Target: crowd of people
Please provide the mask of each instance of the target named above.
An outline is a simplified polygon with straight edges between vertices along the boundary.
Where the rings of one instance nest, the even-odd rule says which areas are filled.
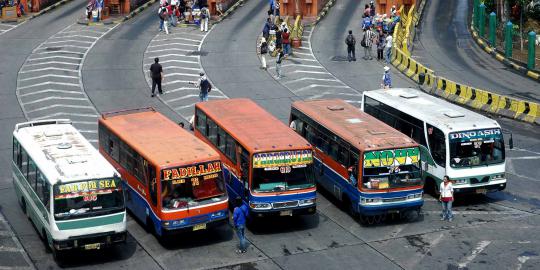
[[[176,27],[181,22],[188,24],[193,23],[199,25],[202,32],[208,31],[208,25],[210,17],[210,13],[207,0],[160,0],[160,5],[158,9],[158,15],[160,20],[159,29],[160,31],[164,31],[169,35],[169,27]],[[216,7],[219,15],[222,15],[222,1],[220,1]]]
[[[267,69],[266,55],[268,54],[276,57],[276,78],[279,79],[283,77],[281,70],[281,65],[283,60],[292,54],[291,43],[292,43],[291,36],[291,31],[286,21],[282,20],[279,10],[280,4],[279,0],[269,0],[270,7],[267,13],[268,14],[262,32],[262,37],[258,45],[261,58],[262,69]]]

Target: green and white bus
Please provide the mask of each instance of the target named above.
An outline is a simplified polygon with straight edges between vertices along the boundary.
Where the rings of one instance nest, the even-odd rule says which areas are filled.
[[[506,188],[507,180],[505,174],[505,146],[501,126],[494,120],[418,90],[409,88],[395,88],[366,91],[363,94],[362,110],[367,113],[379,119],[412,138],[421,145],[423,173],[426,187],[436,194],[444,175],[448,175],[454,183],[454,192],[459,193],[483,193],[502,190]],[[510,149],[513,143],[510,135]]]
[[[16,194],[23,211],[34,224],[38,232],[52,251],[55,258],[60,259],[59,253],[66,250],[83,249],[81,250],[98,249],[126,241],[126,215],[123,192],[121,188],[121,180],[118,173],[80,133],[74,128],[69,120],[45,120],[17,124],[13,133],[12,172]]]

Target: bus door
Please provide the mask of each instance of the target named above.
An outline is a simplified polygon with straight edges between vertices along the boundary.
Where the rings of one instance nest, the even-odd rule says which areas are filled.
[[[249,154],[245,149],[241,148],[240,160],[241,172],[241,176],[242,188],[239,190],[242,190],[241,196],[243,200],[248,201],[249,195],[249,181],[250,165],[250,161]]]
[[[434,180],[437,188],[442,179],[446,172],[446,158],[447,154],[446,143],[446,137],[443,131],[426,123],[427,143],[429,147],[429,155],[426,154],[427,162],[422,164],[424,170],[423,174],[425,178],[430,178]]]
[[[148,171],[148,184],[149,196],[146,197],[150,199],[149,201],[150,207],[157,213],[159,212],[157,208],[158,204],[157,205],[158,199],[158,191],[161,185],[159,185],[158,180],[156,176],[156,171],[155,167],[151,164],[147,164],[147,166],[145,166]],[[151,217],[150,209],[146,209],[145,212],[146,217]]]

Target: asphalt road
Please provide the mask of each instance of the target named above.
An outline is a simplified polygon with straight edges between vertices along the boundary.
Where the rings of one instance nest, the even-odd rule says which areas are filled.
[[[497,93],[511,96],[522,99],[540,102],[540,83],[518,74],[512,69],[504,65],[483,51],[474,41],[469,30],[470,11],[472,7],[471,1],[465,0],[450,0],[446,1],[428,1],[424,13],[415,42],[413,55],[415,59],[436,71],[437,75],[443,76],[451,80],[469,85],[479,89],[483,89]]]
[[[453,269],[533,269],[539,262],[540,197],[535,191],[540,189],[536,176],[540,174],[538,159],[540,155],[540,133],[536,127],[501,118],[502,124],[513,131],[516,149],[507,152],[510,179],[507,191],[487,196],[458,199],[455,206],[456,220],[452,223],[439,221],[440,205],[427,195],[422,217],[416,222],[390,220],[375,226],[363,226],[344,212],[330,196],[321,191],[318,198],[318,213],[312,216],[278,219],[265,219],[250,226],[247,235],[250,245],[247,253],[240,255],[234,252],[237,239],[228,225],[217,229],[182,235],[161,241],[146,232],[139,223],[130,218],[128,225],[129,236],[126,244],[106,251],[72,254],[66,262],[69,266],[85,269],[293,269],[431,269],[435,267]],[[188,29],[172,29],[178,34],[165,37],[158,33],[154,9],[148,9],[130,21],[114,28],[101,37],[87,53],[80,74],[85,93],[97,113],[117,109],[152,106],[176,121],[185,121],[185,110],[175,110],[170,102],[176,92],[167,93],[159,99],[149,97],[150,91],[144,75],[147,54],[163,43],[160,39],[186,37],[195,33]],[[284,86],[285,81],[276,81],[270,73],[259,69],[260,62],[255,52],[255,43],[265,17],[266,1],[249,0],[230,17],[214,27],[200,48],[200,65],[224,97],[250,97],[283,121],[287,120],[291,102],[298,99],[311,98],[318,94],[297,95],[298,88]],[[1,129],[0,158],[4,162],[0,171],[0,204],[3,212],[37,269],[54,269],[58,267],[17,204],[12,187],[9,164],[11,159],[11,134],[14,124],[25,120],[15,94],[19,69],[35,48],[74,22],[84,6],[84,2],[75,2],[10,31],[0,37],[0,44],[9,54],[1,54],[0,68],[1,124],[8,128]],[[312,65],[320,65],[327,72],[319,76],[330,76],[355,92],[378,87],[382,64],[325,61],[339,54],[344,56],[344,37],[329,40],[344,24],[335,21],[344,20],[353,28],[355,24],[357,14],[349,11],[357,5],[353,0],[346,0],[337,4],[307,40],[314,55]],[[393,81],[399,86],[411,86],[410,82],[396,74]]]

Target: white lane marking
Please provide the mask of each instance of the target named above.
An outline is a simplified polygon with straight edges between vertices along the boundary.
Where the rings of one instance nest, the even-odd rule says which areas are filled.
[[[160,61],[161,64],[168,63],[183,63],[194,64],[198,64],[198,62],[197,61],[193,61],[181,60],[172,59],[170,60],[166,60]],[[152,66],[150,65],[154,63],[152,62],[153,63],[144,64],[144,66]],[[155,57],[148,57],[153,59]]]
[[[522,157],[506,157],[507,160],[531,160],[540,159],[540,156],[526,156]]]
[[[80,60],[83,58],[81,57],[66,56],[60,55],[56,55],[52,56],[40,57],[35,58],[31,58],[27,59],[27,62],[34,61],[44,60],[49,59],[60,58],[76,60]],[[32,57],[31,55],[30,57]]]
[[[43,62],[32,64],[28,64],[23,67],[31,66],[46,65],[52,64],[69,65],[74,66],[78,66],[81,64],[69,62],[53,61],[46,61],[48,62]]]
[[[49,38],[49,39],[53,39],[68,38],[86,38],[95,40],[99,38],[97,37],[82,35],[72,35],[58,36],[60,33]]]
[[[182,87],[174,89],[166,91],[164,92],[166,93],[173,93],[183,91],[198,91],[199,89],[195,87]]]
[[[182,96],[175,98],[166,100],[166,102],[171,103],[178,101],[183,100],[194,97],[199,98],[199,95],[197,94],[190,94]],[[221,95],[215,95],[209,94],[208,96],[212,98],[228,98]],[[197,90],[198,92],[198,89]]]
[[[317,74],[330,74],[329,72],[325,71],[316,71],[300,70],[295,70],[291,72],[294,73],[300,73]]]
[[[69,45],[63,45],[60,47],[64,48],[68,47],[69,48],[74,48],[86,50],[88,49],[88,47],[76,45],[72,45],[68,44]],[[52,46],[42,46],[46,44],[41,44],[40,46],[35,49],[38,50],[45,50],[49,49],[50,51],[51,47],[53,49],[58,47]]]
[[[45,93],[55,93],[74,94],[84,94],[80,91],[61,90],[53,89],[43,89],[45,90],[34,91],[36,92],[31,92],[23,94],[20,94],[19,97],[24,97],[33,95],[37,95]]]
[[[187,84],[192,83],[195,81],[179,80],[174,80],[172,81],[163,83],[164,86],[173,84],[178,83],[185,83]]]
[[[0,246],[0,252],[21,252],[25,250],[20,248],[16,248],[10,247]]]
[[[94,42],[90,41],[74,40],[69,39],[67,40],[53,41],[49,41],[42,43],[45,44],[51,44],[68,43],[80,43],[91,44]]]
[[[180,43],[164,43],[166,44],[152,45],[148,46],[147,48],[163,47],[166,46],[191,46],[198,47],[198,45],[196,44]]]
[[[99,116],[95,114],[73,113],[65,112],[58,112],[56,113],[50,114],[38,117],[34,117],[33,119],[37,120],[52,119],[61,116],[67,116],[82,117],[95,118]]]
[[[60,104],[55,104],[47,106],[38,108],[32,110],[28,110],[27,113],[32,113],[50,109],[61,107],[62,108],[66,108],[85,109],[89,109],[95,111],[97,117],[97,112],[95,108],[93,106],[85,105],[78,105]]]
[[[477,210],[479,211],[473,210],[460,211],[458,210],[452,210],[453,215],[513,215],[522,214],[522,212],[520,211],[513,210],[507,211],[503,210],[499,211],[487,211]],[[428,214],[432,214],[436,215],[441,214],[441,211],[429,210],[427,211],[422,211],[423,213]]]
[[[302,67],[313,68],[324,69],[324,67],[320,66],[313,65],[299,64],[286,64],[281,66],[283,68],[291,66],[294,67]],[[269,68],[267,69],[274,69],[277,67],[273,66]]]
[[[166,70],[175,69],[181,69],[192,70],[197,71],[197,75],[200,70],[200,68],[194,68],[179,66],[168,66],[162,69]]]
[[[33,80],[50,77],[62,78],[71,79],[78,79],[78,77],[76,76],[63,75],[51,74],[48,74],[44,75],[36,76],[25,78],[26,79],[21,79],[18,81],[26,81]]]
[[[179,110],[192,107],[197,103],[200,101],[197,101],[197,102],[186,105],[181,106],[177,107],[174,108],[175,112],[177,110]]]
[[[25,86],[19,87],[17,88],[20,90],[34,87],[46,85],[55,85],[72,86],[79,86],[79,84],[70,83],[58,82],[54,82],[48,81],[50,82],[45,82],[41,83],[33,84]]]
[[[166,77],[179,76],[198,77],[200,76],[199,74],[189,73],[170,73],[166,75]]]
[[[285,84],[289,84],[293,83],[300,82],[308,80],[323,81],[330,81],[339,82],[339,80],[335,79],[327,79],[315,78],[309,77],[305,77],[303,78],[297,79],[285,82],[282,83]]]
[[[78,128],[79,132],[84,133],[86,133],[97,134],[97,130],[83,130],[79,129]]]
[[[77,29],[79,30],[66,31],[58,32],[61,33],[73,33],[88,32],[100,34],[100,35],[104,33],[105,32],[95,31],[97,30],[81,29]]]
[[[469,263],[473,261],[479,253],[483,251],[491,242],[486,240],[478,243],[478,244],[472,252],[471,255],[468,256],[464,258],[458,263],[458,267],[462,269],[466,267]]]
[[[55,96],[51,96],[49,97],[43,98],[27,102],[23,102],[24,106],[25,105],[33,104],[38,103],[53,100],[73,100],[77,101],[86,100],[86,98],[68,97]]]
[[[55,70],[58,71],[73,72],[78,73],[78,70],[67,69],[61,68],[52,67],[48,67],[46,68],[36,69],[21,71],[19,72],[20,74],[36,72],[47,71]]]
[[[193,52],[193,50],[177,48],[168,48],[166,49],[160,49],[148,51],[145,53],[151,53],[168,52],[176,51],[185,52]]]
[[[176,38],[159,39],[152,40],[151,44],[153,42],[169,41],[174,40],[183,40],[196,42],[200,43],[202,41],[193,39],[178,37],[174,37]]]
[[[348,88],[348,86],[344,86],[328,85],[315,84],[311,84],[311,85],[306,86],[295,90],[293,91],[297,93],[300,92],[314,88]]]
[[[310,56],[314,56],[310,53],[306,53],[294,52],[294,54],[303,55]]]
[[[516,270],[520,270],[521,269],[523,264],[525,264],[528,260],[532,258],[537,257],[538,256],[528,256],[522,255],[524,256],[520,256],[516,259],[518,259],[518,263],[516,267]]]
[[[194,58],[198,58],[198,56],[187,55],[183,54],[185,55],[179,54],[167,54],[163,55],[160,55],[148,57],[146,58],[150,59],[154,59],[156,57],[163,57],[161,58],[170,57],[183,57]]]

